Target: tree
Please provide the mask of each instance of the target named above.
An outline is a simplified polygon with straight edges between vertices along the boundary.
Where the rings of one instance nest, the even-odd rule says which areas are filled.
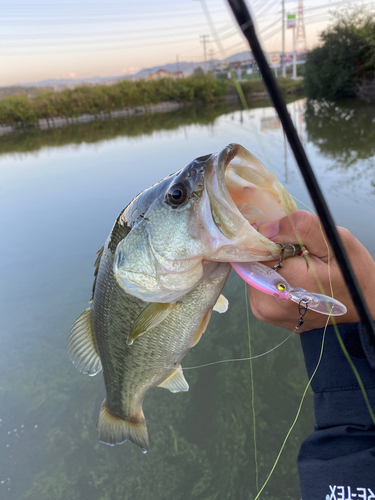
[[[200,66],[194,69],[194,75],[200,75],[204,74],[204,71],[203,70]]]
[[[337,16],[336,23],[321,34],[323,45],[314,49],[307,55],[305,83],[305,90],[308,98],[318,99],[322,98],[335,99],[346,97],[354,97],[358,92],[358,87],[364,82],[368,82],[374,80],[375,62],[375,14],[364,11],[362,6],[362,10],[347,11],[343,14]]]

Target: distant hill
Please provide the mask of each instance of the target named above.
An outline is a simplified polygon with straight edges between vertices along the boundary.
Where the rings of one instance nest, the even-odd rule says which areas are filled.
[[[204,68],[205,62],[203,61],[198,63],[194,62],[187,62],[171,63],[163,65],[148,68],[144,68],[134,75],[135,78],[144,78],[148,76],[156,71],[160,69],[164,69],[171,72],[181,71],[187,76],[193,74],[195,69],[199,67]],[[207,69],[209,70],[214,69],[211,67],[216,65],[222,61],[215,59],[211,61],[207,61]]]
[[[20,86],[26,86],[49,87],[53,87],[55,90],[59,87],[68,87],[72,88],[84,84],[109,84],[123,79],[132,78],[132,75],[124,75],[120,76],[116,76],[100,77],[99,76],[87,78],[77,79],[70,78],[62,79],[49,79],[36,82],[30,82],[23,84],[17,84]]]
[[[226,61],[231,62],[241,62],[254,59],[251,51],[244,51],[239,53],[238,53],[231,56],[226,59]]]
[[[34,82],[23,83],[12,86],[0,88],[0,99],[1,97],[1,91],[6,88],[11,89],[29,87],[49,87],[57,90],[60,88],[66,87],[73,88],[83,84],[101,84],[108,85],[126,79],[136,79],[143,78],[160,69],[164,69],[172,72],[181,71],[187,76],[193,74],[194,70],[200,66],[204,70],[205,63],[204,61],[198,62],[185,62],[181,62],[169,63],[164,65],[160,65],[148,68],[144,68],[134,75],[127,74],[127,75],[108,76],[104,77],[97,76],[88,78],[76,79],[69,78],[57,79],[50,79]],[[232,55],[225,60],[231,62],[241,62],[252,58],[250,50]],[[214,59],[211,61],[207,61],[207,69],[210,70],[222,60]]]

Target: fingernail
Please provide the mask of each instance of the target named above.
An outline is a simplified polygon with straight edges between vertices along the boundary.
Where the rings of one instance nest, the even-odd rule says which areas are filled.
[[[279,222],[278,220],[265,224],[261,225],[258,230],[264,236],[269,239],[274,237],[278,235],[279,233]]]

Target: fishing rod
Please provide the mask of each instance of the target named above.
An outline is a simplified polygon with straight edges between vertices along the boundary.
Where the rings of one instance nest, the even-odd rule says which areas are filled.
[[[227,0],[238,24],[249,44],[270,97],[277,112],[299,168],[321,221],[336,258],[361,322],[360,334],[362,346],[366,354],[371,367],[375,369],[375,327],[349,260],[324,197],[287,109],[283,96],[265,57],[256,33],[254,23],[244,0]]]

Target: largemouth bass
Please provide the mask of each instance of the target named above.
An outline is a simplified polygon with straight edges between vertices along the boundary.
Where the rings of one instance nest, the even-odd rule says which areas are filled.
[[[142,405],[146,392],[153,387],[164,387],[173,392],[187,391],[189,387],[182,372],[181,362],[191,348],[199,341],[207,326],[213,310],[224,312],[228,303],[221,293],[231,268],[230,262],[251,262],[277,259],[281,251],[280,246],[261,235],[257,230],[260,224],[278,219],[297,210],[295,203],[273,174],[264,167],[259,160],[238,144],[230,144],[220,152],[197,158],[178,171],[142,192],[120,213],[103,248],[99,250],[95,266],[95,277],[90,307],[74,322],[69,339],[69,350],[73,363],[83,373],[94,375],[103,370],[106,393],[97,424],[100,441],[112,445],[130,440],[145,451],[149,450],[149,440]],[[285,249],[284,258],[291,254],[291,250]]]

